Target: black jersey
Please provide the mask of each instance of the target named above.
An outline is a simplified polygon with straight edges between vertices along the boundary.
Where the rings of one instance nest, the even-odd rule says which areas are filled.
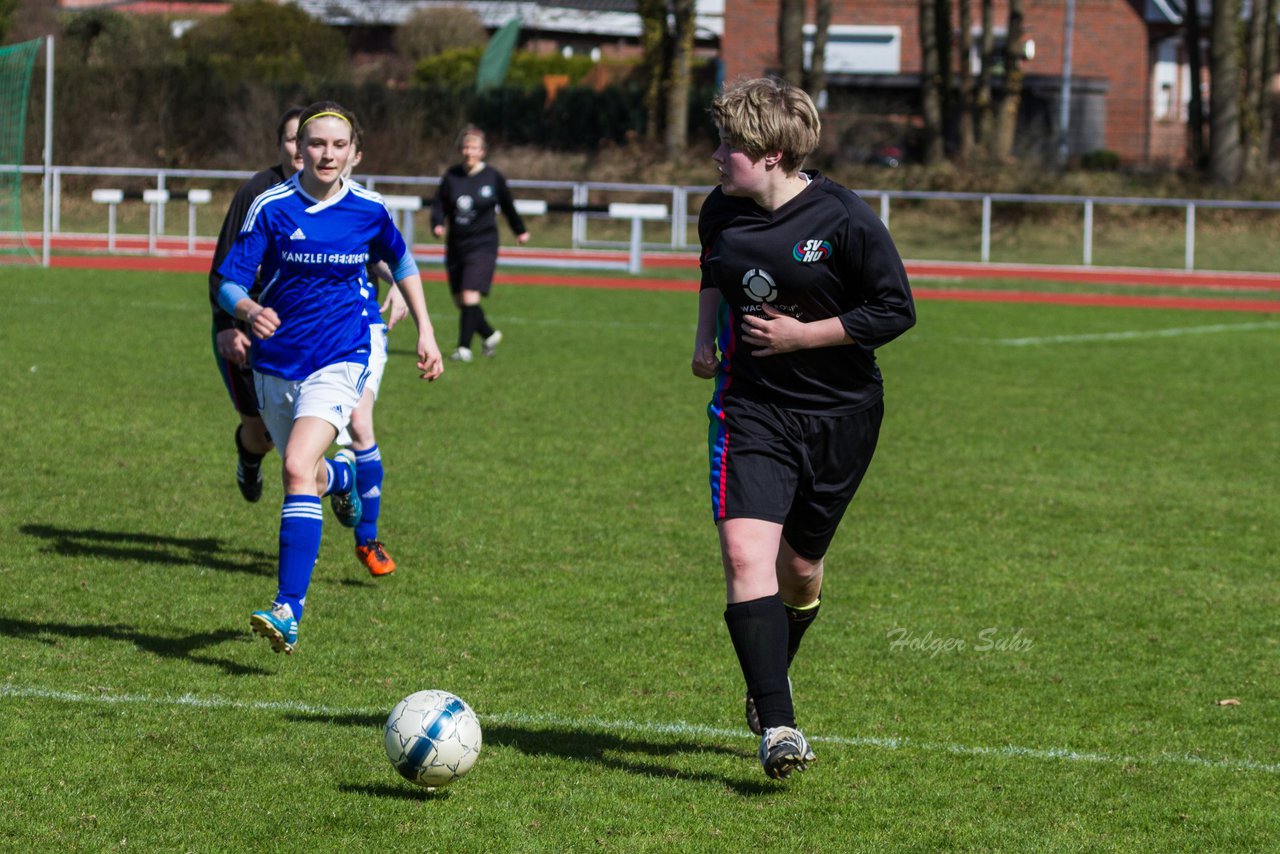
[[[915,324],[914,306],[904,266],[887,230],[873,211],[853,192],[813,171],[809,185],[776,211],[768,212],[748,198],[726,196],[718,186],[705,201],[699,214],[702,289],[717,288],[723,296],[719,345],[723,357],[717,391],[727,397],[740,395],[798,412],[818,414],[842,414],[863,411],[882,398],[882,380],[872,352]],[[758,348],[742,340],[742,316],[763,313],[762,302],[805,323],[838,316],[854,345],[808,349],[764,357],[751,355]]]
[[[278,165],[256,173],[237,190],[224,218],[215,249],[209,275],[209,296],[213,314],[215,330],[220,332],[236,327],[236,320],[218,305],[217,298],[223,279],[218,270],[236,240],[252,203],[261,193],[285,180],[282,167]],[[255,280],[250,296],[255,298],[261,287],[260,281]]]
[[[446,249],[452,253],[465,254],[478,250],[497,251],[499,239],[495,210],[500,207],[510,226],[518,236],[527,230],[516,208],[505,178],[493,167],[486,165],[476,174],[470,176],[460,164],[446,170],[431,206],[432,227],[448,223]]]

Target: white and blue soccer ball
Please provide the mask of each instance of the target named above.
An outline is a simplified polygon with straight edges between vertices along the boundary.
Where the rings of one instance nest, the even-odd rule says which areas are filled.
[[[464,776],[474,765],[482,746],[481,728],[475,713],[465,701],[453,694],[442,690],[423,690],[407,696],[391,711],[384,728],[384,746],[389,759],[401,776],[413,783],[428,788],[443,787]]]

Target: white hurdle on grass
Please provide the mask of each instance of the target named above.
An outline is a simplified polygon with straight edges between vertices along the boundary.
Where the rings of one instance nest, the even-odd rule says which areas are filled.
[[[116,223],[116,207],[124,200],[124,192],[120,189],[94,189],[92,193],[92,201],[95,203],[108,205],[108,252],[115,252]]]
[[[536,200],[518,199],[514,201],[514,206],[517,212],[523,216],[539,216],[546,215],[548,208],[546,200]]]
[[[211,191],[207,189],[189,189],[186,194],[188,205],[188,252],[194,255],[196,239],[196,206],[210,203],[212,196]]]
[[[401,215],[400,222],[396,223],[400,230],[405,243],[411,248],[414,243],[414,214],[423,208],[423,200],[420,196],[398,195],[383,195],[383,200],[386,207],[393,215],[393,222],[397,213]]]
[[[613,219],[631,219],[631,233],[629,255],[628,272],[634,275],[642,271],[642,229],[644,220],[663,220],[668,218],[667,205],[657,204],[611,203],[608,209],[608,215]]]
[[[152,255],[156,254],[157,245],[157,235],[159,227],[159,208],[170,200],[170,194],[168,190],[160,189],[149,189],[143,191],[142,198],[149,206],[148,253]]]

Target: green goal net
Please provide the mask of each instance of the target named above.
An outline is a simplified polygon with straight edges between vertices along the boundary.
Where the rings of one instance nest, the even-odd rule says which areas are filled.
[[[23,161],[28,101],[33,70],[43,39],[35,40],[0,48],[0,252],[26,251],[21,213],[22,176],[20,169]]]

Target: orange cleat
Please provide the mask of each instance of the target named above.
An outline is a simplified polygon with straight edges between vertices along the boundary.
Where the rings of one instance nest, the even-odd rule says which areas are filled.
[[[377,577],[389,575],[395,571],[396,564],[387,553],[381,541],[374,540],[361,545],[356,546],[355,552],[357,557],[368,570],[372,576]]]

